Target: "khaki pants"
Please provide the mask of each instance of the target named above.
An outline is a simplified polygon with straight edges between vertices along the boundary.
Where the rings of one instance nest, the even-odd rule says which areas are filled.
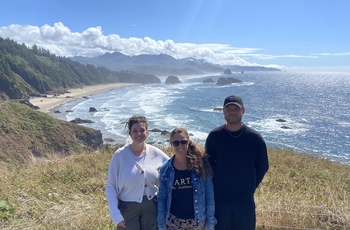
[[[118,207],[124,219],[126,226],[126,230],[158,230],[157,223],[157,202],[156,197],[150,200],[144,195],[142,203],[132,202],[127,202],[119,200]],[[118,228],[123,229],[119,227]]]

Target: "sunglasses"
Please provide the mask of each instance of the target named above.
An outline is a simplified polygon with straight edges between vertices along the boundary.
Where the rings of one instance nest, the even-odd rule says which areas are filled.
[[[174,147],[178,147],[181,143],[181,145],[186,145],[188,142],[188,140],[183,140],[179,141],[173,141],[172,143]]]

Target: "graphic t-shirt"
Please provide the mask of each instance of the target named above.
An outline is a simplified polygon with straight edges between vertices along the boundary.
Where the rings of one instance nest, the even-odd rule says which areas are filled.
[[[170,212],[178,218],[183,219],[194,219],[193,192],[193,183],[191,175],[191,170],[178,170],[174,168],[175,170],[174,182],[172,188],[172,199],[171,203]]]

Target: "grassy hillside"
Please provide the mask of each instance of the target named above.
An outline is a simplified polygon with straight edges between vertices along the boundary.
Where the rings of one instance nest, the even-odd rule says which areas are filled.
[[[96,153],[75,155],[44,162],[27,169],[18,170],[14,169],[3,173],[0,179],[0,229],[116,229],[111,222],[105,197],[105,184],[109,162],[115,149],[105,147]],[[275,149],[269,149],[270,169],[257,191],[256,197],[258,225],[257,229],[350,229],[350,166],[343,165],[290,151]],[[169,153],[169,149],[164,150]]]
[[[79,125],[73,124],[69,122],[56,119],[45,113],[33,109],[28,106],[17,101],[0,101],[0,172],[6,169],[6,165],[11,164],[19,167],[28,166],[40,160],[47,160],[55,157],[71,155],[98,148],[103,144],[102,133],[96,130]]]

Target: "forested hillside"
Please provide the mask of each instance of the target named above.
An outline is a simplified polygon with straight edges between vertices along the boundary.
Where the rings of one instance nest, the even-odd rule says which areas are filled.
[[[112,71],[104,67],[96,67],[90,64],[84,65],[65,57],[60,57],[50,53],[51,52],[35,45],[30,48],[24,44],[20,44],[10,39],[4,39],[0,37],[0,99],[26,99],[32,96],[38,96],[43,94],[64,92],[68,88],[74,88],[86,85],[92,85],[106,83],[126,82],[135,83],[158,83],[161,81],[155,76],[132,72],[118,72]]]

